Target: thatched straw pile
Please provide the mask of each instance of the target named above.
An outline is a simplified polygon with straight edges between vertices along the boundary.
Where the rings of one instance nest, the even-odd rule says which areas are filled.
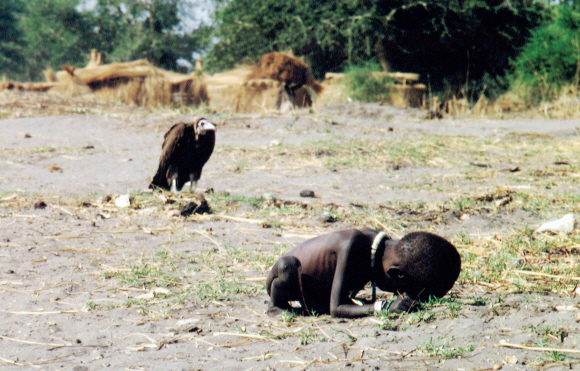
[[[30,83],[24,83],[20,82],[10,81],[3,77],[0,81],[0,91],[5,90],[33,91],[44,92],[50,89],[56,85],[54,82],[33,83],[29,82]]]
[[[262,56],[260,66],[241,66],[233,70],[207,77],[206,81],[214,108],[220,111],[243,112],[266,112],[275,110],[279,96],[285,84],[294,87],[302,86],[295,91],[294,107],[298,108],[311,106],[317,95],[321,93],[323,89],[321,85],[316,82],[310,73],[309,66],[296,57],[281,53],[269,53]]]
[[[25,90],[51,91],[69,96],[73,96],[92,93],[101,98],[141,106],[150,106],[167,105],[171,103],[179,103],[185,105],[197,105],[209,101],[206,86],[202,78],[194,75],[187,75],[168,71],[155,67],[145,60],[120,63],[102,64],[101,54],[93,50],[89,64],[85,68],[77,69],[75,67],[63,66],[63,70],[55,73],[48,71],[44,73],[48,83],[36,84]]]
[[[79,85],[87,85],[92,92],[101,98],[109,100],[116,100],[126,103],[131,103],[141,106],[167,105],[176,102],[185,105],[198,105],[209,100],[206,87],[202,79],[193,75],[187,75],[165,70],[155,67],[145,60],[140,60],[121,63],[99,64],[100,58],[92,58],[87,67],[80,69],[74,69],[66,68],[56,73],[56,78],[64,87],[70,91],[72,86]]]

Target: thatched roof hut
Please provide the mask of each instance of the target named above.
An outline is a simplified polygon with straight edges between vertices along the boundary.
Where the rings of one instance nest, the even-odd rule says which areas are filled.
[[[171,103],[177,103],[185,105],[196,105],[209,102],[207,90],[203,77],[198,74],[182,74],[157,68],[144,59],[130,62],[103,64],[101,54],[93,49],[89,63],[85,68],[77,68],[63,65],[62,70],[55,73],[50,70],[44,71],[47,82],[43,83],[21,83],[6,81],[0,82],[0,89],[13,89],[33,91],[46,91],[58,93],[68,96],[87,94],[93,94],[103,99],[119,101],[140,106],[148,106],[167,105]]]
[[[278,102],[280,93],[285,84],[298,87],[295,92],[297,97],[293,105],[297,108],[310,107],[314,98],[309,95],[319,95],[323,90],[322,86],[314,80],[307,65],[298,58],[287,54],[274,52],[262,56],[260,65],[256,66],[242,65],[233,70],[206,77],[207,86],[211,97],[218,96],[220,98],[212,101],[214,108],[221,111],[242,112],[267,112],[275,110]]]
[[[63,70],[56,73],[56,80],[61,84],[60,88],[69,91],[72,85],[86,85],[92,93],[104,99],[121,101],[126,103],[144,106],[166,105],[172,103],[180,103],[184,105],[197,105],[209,101],[206,86],[202,78],[198,76],[182,74],[165,70],[155,67],[145,60],[140,60],[129,62],[96,65],[91,57],[91,61],[87,67],[78,69],[63,67]]]

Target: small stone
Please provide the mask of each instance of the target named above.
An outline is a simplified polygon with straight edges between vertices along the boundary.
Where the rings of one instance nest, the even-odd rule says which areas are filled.
[[[27,132],[24,136],[24,138],[32,138],[32,135],[28,133]]]
[[[34,207],[36,209],[43,209],[47,207],[47,205],[44,201],[40,200],[40,201],[35,202]]]
[[[506,363],[509,364],[517,364],[518,362],[518,361],[517,357],[513,356],[508,356],[506,359]]]
[[[320,217],[319,215],[319,220],[324,223],[332,223],[336,221],[337,220],[333,217],[329,215],[321,215]]]
[[[315,198],[315,192],[311,190],[303,190],[301,191],[300,192],[300,197],[304,197]]]
[[[272,194],[268,193],[264,193],[263,195],[262,193],[261,199],[265,201],[274,201],[275,199],[275,198]]]
[[[525,263],[525,260],[520,258],[515,260],[510,265],[514,268],[518,268],[522,267]]]
[[[180,210],[175,209],[171,209],[173,210],[168,211],[167,216],[170,217],[176,217],[181,215],[181,214]]]
[[[168,328],[168,330],[176,334],[181,333],[195,332],[197,333],[201,332],[201,330],[198,326],[199,318],[188,318],[190,319],[185,319],[177,321],[173,327]]]
[[[189,216],[193,214],[206,214],[210,212],[210,208],[209,205],[205,199],[206,198],[200,198],[198,203],[194,202],[190,202],[180,210],[180,215],[185,217]]]
[[[494,364],[492,368],[492,370],[501,370],[503,366],[500,364]]]

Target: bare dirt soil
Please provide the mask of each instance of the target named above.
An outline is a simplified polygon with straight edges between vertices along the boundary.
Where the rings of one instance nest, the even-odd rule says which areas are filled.
[[[580,310],[574,291],[504,288],[510,277],[498,277],[498,282],[476,279],[487,270],[481,240],[501,246],[507,235],[575,210],[573,204],[559,212],[530,212],[511,201],[511,192],[525,191],[538,196],[577,192],[579,120],[493,120],[484,118],[424,120],[425,112],[372,104],[347,103],[322,106],[314,113],[227,116],[197,112],[123,110],[93,113],[83,107],[73,114],[0,119],[0,291],[3,302],[0,319],[0,369],[87,370],[312,370],[435,370],[526,370],[579,368]],[[447,300],[426,310],[393,318],[371,317],[353,320],[334,319],[327,316],[271,318],[265,315],[267,296],[263,282],[270,266],[285,249],[321,233],[366,225],[387,230],[400,236],[414,230],[430,230],[455,242],[464,257],[464,274]],[[146,190],[157,163],[164,132],[174,123],[200,115],[208,117],[218,125],[216,150],[206,166],[196,192],[205,196],[213,212],[208,214],[180,217],[179,209],[197,197],[188,193],[157,195]],[[489,200],[492,206],[469,210],[467,203],[497,192],[505,193]],[[118,208],[114,201],[121,194],[130,194],[131,207]],[[313,190],[317,198],[300,198],[300,190]],[[577,264],[573,254],[567,254],[572,264]],[[561,166],[571,168],[562,176]],[[575,244],[562,247],[572,252]]]

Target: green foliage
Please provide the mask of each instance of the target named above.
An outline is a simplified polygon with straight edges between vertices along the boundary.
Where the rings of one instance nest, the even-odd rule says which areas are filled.
[[[22,29],[26,31],[22,34],[25,45],[26,75],[29,79],[37,79],[41,76],[42,70],[49,66],[55,69],[60,67],[64,64],[84,64],[85,54],[95,45],[90,37],[91,25],[89,17],[75,10],[79,0],[48,0],[44,1],[34,1],[26,2],[26,8],[21,21]]]
[[[366,64],[361,67],[352,66],[347,69],[347,84],[349,91],[350,97],[356,100],[367,102],[374,102],[378,101],[388,103],[390,102],[390,98],[391,88],[393,81],[383,73],[379,72],[380,67],[375,64]]]
[[[556,98],[564,86],[571,85],[577,86],[579,81],[580,61],[580,11],[570,6],[563,5],[552,8],[552,18],[542,26],[532,32],[530,40],[524,47],[514,63],[515,69],[513,89],[531,104]]]
[[[21,31],[18,26],[17,17],[23,8],[23,3],[18,0],[0,0],[0,73],[12,76],[17,76],[22,72],[23,52],[22,48]]]
[[[105,53],[111,61],[125,61],[144,58],[156,65],[167,69],[174,70],[178,68],[177,61],[180,57],[191,61],[191,55],[193,51],[202,49],[202,44],[207,42],[207,30],[204,26],[191,34],[187,34],[178,29],[180,22],[178,15],[180,0],[156,0],[147,2],[135,0],[99,0],[93,12],[95,31],[95,36],[99,50]]]
[[[509,61],[517,55],[519,49],[525,42],[531,30],[539,24],[543,17],[544,10],[538,1],[524,0],[507,2],[490,0],[484,1],[458,1],[444,2],[433,0],[415,3],[395,9],[386,19],[385,33],[380,42],[380,50],[384,50],[384,60],[393,71],[418,72],[436,92],[446,89],[452,94],[480,92],[491,87],[501,87],[504,81],[502,77],[510,67]]]
[[[305,56],[312,66],[315,77],[320,78],[328,71],[341,71],[351,65],[360,65],[377,56],[382,68],[396,71],[420,73],[424,83],[429,83],[433,89],[440,90],[448,86],[454,93],[465,87],[480,91],[486,88],[504,86],[503,74],[510,68],[509,59],[515,57],[519,47],[525,43],[531,29],[538,25],[543,17],[543,7],[535,0],[522,0],[507,2],[495,0],[473,0],[444,2],[437,0],[426,0],[421,2],[348,0],[328,1],[269,0],[258,2],[247,0],[223,0],[216,15],[217,27],[216,32],[217,42],[206,59],[209,68],[215,70],[227,69],[246,60],[257,60],[266,52],[292,50],[296,55]]]
[[[144,58],[156,65],[171,70],[178,70],[177,60],[181,58],[192,61],[192,52],[202,51],[209,39],[209,28],[202,25],[192,32],[184,32],[181,28],[180,10],[184,0],[98,0],[93,8],[86,9],[78,5],[83,3],[78,0],[48,0],[42,1],[0,0],[0,71],[15,77],[38,81],[42,76],[42,70],[48,67],[59,69],[64,64],[82,66],[86,64],[86,57],[93,48],[103,52],[108,61],[126,61]]]
[[[381,16],[386,16],[392,7],[403,1],[393,1],[391,6],[383,6],[376,2],[361,0],[318,1],[310,0],[290,0],[286,1],[268,0],[258,2],[249,0],[234,0],[232,1],[220,1],[216,17],[217,24],[216,35],[218,41],[210,52],[206,60],[209,68],[215,70],[227,69],[246,60],[257,60],[262,54],[273,51],[291,50],[297,55],[304,56],[311,64],[315,77],[320,78],[328,71],[339,71],[349,64],[358,64],[372,57],[376,34],[382,29]]]

